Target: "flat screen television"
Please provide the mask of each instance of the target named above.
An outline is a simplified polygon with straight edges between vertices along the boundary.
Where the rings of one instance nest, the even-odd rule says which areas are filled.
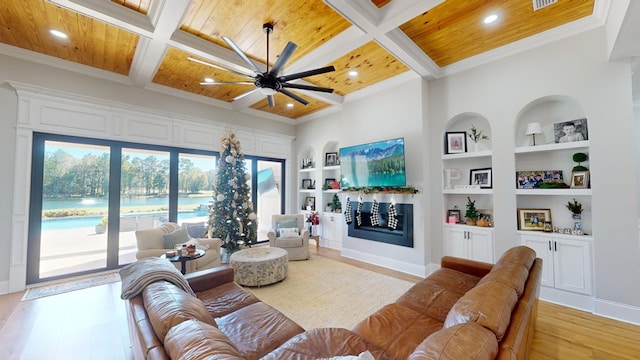
[[[364,187],[381,187],[406,186],[404,143],[404,138],[394,139],[340,148],[339,153],[341,176],[341,188]]]

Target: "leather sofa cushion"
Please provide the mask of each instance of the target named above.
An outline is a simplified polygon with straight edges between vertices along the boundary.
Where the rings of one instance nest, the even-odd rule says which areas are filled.
[[[468,323],[464,324],[459,324],[436,332],[432,334],[419,345],[410,356],[408,360],[424,360],[431,359],[454,360],[468,359],[481,360],[495,359],[498,353],[498,342],[494,334],[489,330],[475,323]]]
[[[165,339],[165,349],[172,359],[195,360],[207,359],[208,360],[242,360],[243,358],[233,343],[217,328],[205,323],[193,319],[182,322],[169,330]]]
[[[228,282],[212,288],[208,290],[196,293],[197,297],[201,300],[209,313],[215,318],[222,317],[239,309],[260,301],[253,294],[245,290],[235,282]]]
[[[261,359],[262,360],[316,360],[320,358],[334,358],[338,356],[357,356],[368,350],[376,360],[394,359],[382,350],[378,349],[358,335],[346,329],[340,328],[316,328],[304,332],[295,336],[278,348]]]
[[[394,303],[385,306],[356,325],[351,331],[361,336],[378,348],[382,349],[394,358],[399,359],[406,359],[412,352],[415,347],[423,341],[426,337],[442,328],[443,323],[421,313],[401,305]]]
[[[536,254],[534,250],[528,247],[524,246],[517,246],[511,248],[504,253],[496,263],[496,265],[501,265],[507,263],[514,263],[523,265],[526,269],[528,271],[531,267],[533,263],[536,258]]]
[[[171,283],[164,281],[159,281],[149,285],[143,290],[142,295],[148,316],[157,337],[163,342],[168,331],[174,326],[184,321],[191,319],[197,319],[212,326],[216,326],[215,320],[209,313],[201,301]]]
[[[500,264],[496,264],[488,274],[480,280],[479,285],[487,282],[496,281],[500,282],[514,289],[519,297],[522,295],[530,271],[522,265],[517,263],[502,263]]]
[[[500,342],[509,325],[511,313],[518,299],[517,295],[514,289],[500,282],[494,281],[490,281],[477,286],[468,292],[461,298],[456,303],[449,312],[445,321],[444,326],[446,328],[462,323],[475,322],[492,331]]]
[[[303,243],[303,241],[301,237],[280,237],[275,240],[275,243],[276,247],[283,248],[291,248],[302,247]]]
[[[451,308],[457,301],[461,297],[478,283],[479,277],[462,273],[458,271],[445,268],[441,268],[422,281],[414,285],[397,300],[396,303],[405,306],[437,320],[441,322],[444,322],[448,313]]]
[[[216,321],[219,329],[235,344],[243,359],[257,359],[267,354],[275,349],[297,334],[304,332],[304,329],[283,314],[263,302],[258,302],[244,307],[221,318],[217,318]]]

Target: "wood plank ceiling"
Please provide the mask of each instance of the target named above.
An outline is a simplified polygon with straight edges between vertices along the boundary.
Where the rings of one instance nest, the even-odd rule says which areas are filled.
[[[188,97],[218,106],[294,123],[296,119],[304,119],[319,111],[339,106],[359,94],[384,90],[385,86],[416,76],[438,78],[471,59],[490,57],[494,50],[510,46],[536,46],[536,35],[542,32],[556,31],[562,37],[562,28],[582,20],[584,31],[598,21],[586,21],[594,16],[595,0],[562,0],[534,13],[531,0],[417,0],[410,4],[397,0],[300,0],[296,1],[278,0],[267,1],[189,0],[3,0],[0,6],[0,53],[29,58],[20,49],[69,62],[112,74],[115,80],[128,79],[132,85]],[[218,82],[247,81],[252,79],[188,60],[192,58],[251,74],[246,65],[220,37],[228,36],[259,66],[266,69],[267,47],[262,25],[268,22],[275,24],[269,39],[269,67],[289,40],[299,45],[280,74],[289,74],[334,64],[337,71],[302,79],[297,83],[334,88],[333,95],[297,89],[294,93],[310,102],[305,106],[282,94],[275,94],[276,107],[269,107],[265,97],[258,91],[243,97],[255,85],[200,85],[206,77]],[[481,20],[492,12],[499,16],[495,23],[485,26]],[[54,39],[48,32],[53,29],[67,33],[68,39]],[[359,73],[355,76],[348,73],[354,70]]]

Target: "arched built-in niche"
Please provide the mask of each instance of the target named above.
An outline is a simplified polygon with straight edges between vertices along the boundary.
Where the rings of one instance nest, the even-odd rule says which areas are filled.
[[[540,123],[542,128],[543,134],[536,135],[536,145],[541,145],[554,143],[554,124],[578,119],[585,118],[585,112],[577,101],[570,97],[562,95],[552,95],[540,98],[533,101],[526,105],[518,114],[516,118],[515,133],[515,140],[516,147],[519,147],[532,145],[532,135],[526,135],[527,126],[532,123]]]
[[[467,133],[466,139],[468,152],[487,150],[491,150],[491,129],[489,121],[483,116],[477,113],[471,112],[464,112],[466,113],[461,113],[453,117],[447,122],[446,131],[449,132],[461,132],[463,131]],[[472,127],[490,139],[486,140],[481,140],[477,142],[478,146],[474,146],[470,143],[472,142],[469,136],[471,132]],[[443,140],[443,146],[446,145],[446,136]]]

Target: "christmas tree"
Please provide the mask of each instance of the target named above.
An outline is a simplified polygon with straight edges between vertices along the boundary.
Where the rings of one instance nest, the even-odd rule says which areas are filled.
[[[209,222],[209,230],[212,237],[223,239],[223,246],[229,254],[245,246],[250,246],[257,241],[257,226],[256,217],[250,197],[250,188],[248,183],[251,177],[246,173],[244,156],[240,150],[240,144],[233,133],[221,140],[222,147],[213,189],[213,203],[210,207]]]

